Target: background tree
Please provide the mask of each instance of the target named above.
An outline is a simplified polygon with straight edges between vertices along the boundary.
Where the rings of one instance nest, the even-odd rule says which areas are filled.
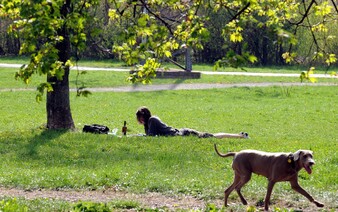
[[[297,19],[290,20],[289,25],[292,27],[290,31],[297,39],[298,42],[289,46],[289,52],[295,52],[293,53],[287,53],[284,57],[291,62],[304,63],[311,65],[324,65],[328,68],[336,62],[336,55],[338,52],[336,47],[337,45],[336,39],[338,35],[337,26],[338,13],[337,2],[333,0],[325,1],[320,1],[313,0],[309,1],[303,1],[299,3],[299,12],[300,14]]]
[[[135,73],[128,79],[133,82],[141,82],[145,83],[149,82],[150,78],[154,76],[156,68],[160,67],[160,62],[171,58],[174,51],[185,51],[185,48],[201,48],[201,41],[207,37],[208,33],[204,26],[203,17],[197,14],[203,1],[147,1],[143,0],[137,1],[117,1],[113,0],[112,7],[109,14],[114,25],[120,28],[119,40],[113,45],[113,51],[119,54],[120,59],[123,59],[127,64],[134,67]]]
[[[0,56],[3,55],[18,55],[20,47],[20,39],[12,34],[7,33],[7,30],[8,26],[13,22],[9,19],[3,18],[2,20],[0,17]],[[1,11],[1,7],[0,9]]]
[[[281,54],[285,48],[285,52],[282,55],[287,63],[293,62],[297,62],[302,55],[297,54],[298,41],[303,41],[307,52],[306,56],[311,64],[315,61],[319,62],[324,61],[329,66],[336,61],[336,56],[332,48],[332,40],[337,34],[334,27],[336,25],[338,12],[335,0],[327,1],[318,0],[304,1],[289,0],[285,1],[270,0],[268,1],[235,1],[231,2],[217,1],[213,2],[217,11],[223,9],[229,11],[232,17],[224,29],[224,38],[229,41],[236,43],[243,43],[244,50],[239,54],[235,51],[228,51],[225,57],[217,63],[220,65],[232,65],[236,66],[242,62],[255,60],[249,55],[258,50],[252,49],[248,51],[247,44],[252,40],[252,36],[246,36],[247,30],[253,28],[261,31],[257,35],[266,34],[261,37],[262,47],[258,55],[262,57],[264,63],[267,54],[264,49],[271,41],[277,45],[275,53]],[[311,39],[298,39],[304,38],[304,34],[309,34]]]
[[[336,33],[334,25],[337,20],[337,11],[333,0],[329,1],[314,0],[310,1],[291,0],[283,1],[272,0],[262,1],[232,1],[206,0],[204,1],[176,1],[182,5],[181,14],[193,14],[195,18],[190,19],[203,33],[198,35],[207,35],[206,30],[210,32],[210,39],[205,43],[205,39],[195,40],[199,48],[201,43],[205,48],[194,49],[195,53],[195,61],[212,62],[218,61],[215,68],[223,65],[236,67],[249,63],[254,63],[264,65],[280,65],[291,62],[300,62],[305,65],[320,64],[320,61],[326,61],[326,65],[335,63],[335,48],[328,48],[333,45]],[[151,1],[147,4],[147,8],[150,12],[142,22],[144,26],[139,25],[139,16],[133,23],[129,22],[135,30],[124,31],[126,36],[130,35],[134,36],[146,26],[151,26],[151,23],[162,24],[166,27],[170,26],[171,30],[165,32],[162,37],[170,39],[182,44],[175,34],[170,32],[180,28],[183,19],[168,18],[168,15],[163,8],[168,8],[169,11],[176,11],[163,1]],[[140,42],[130,43],[122,41],[115,43],[115,51],[129,53],[123,57],[129,63],[133,55],[137,55],[157,58],[162,56],[148,53],[154,53],[151,46],[146,46]],[[120,8],[121,4],[115,4],[116,11],[124,11],[131,9],[130,14],[135,14],[135,7],[141,8],[145,1],[133,1],[134,7]],[[111,14],[114,21],[132,19],[136,16],[126,16],[120,15],[113,9]],[[147,37],[152,38],[153,34],[148,34]],[[145,55],[142,50],[148,51]],[[308,42],[312,43],[309,48]],[[169,49],[171,52],[176,49]],[[151,70],[146,73],[153,73]],[[310,35],[305,38],[305,34]],[[193,36],[189,39],[193,41]],[[308,60],[299,60],[304,58]]]
[[[16,74],[16,78],[21,79],[28,84],[33,74],[47,75],[46,82],[41,83],[38,88],[37,101],[41,100],[44,91],[47,91],[46,111],[47,113],[47,129],[73,129],[74,127],[70,106],[69,93],[69,83],[68,79],[70,68],[72,65],[71,59],[72,55],[72,51],[83,48],[86,40],[85,27],[92,19],[89,12],[91,7],[97,5],[97,0],[91,0],[79,1],[75,0],[35,1],[1,0],[2,9],[1,16],[16,20],[9,26],[9,31],[22,39],[20,54],[30,54],[30,61],[28,65],[23,65]]]

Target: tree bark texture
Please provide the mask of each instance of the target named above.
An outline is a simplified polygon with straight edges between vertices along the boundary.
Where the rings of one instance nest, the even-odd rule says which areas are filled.
[[[58,80],[54,77],[49,77],[48,80],[49,83],[53,83],[53,91],[47,93],[47,101],[46,105],[47,113],[47,129],[73,129],[75,128],[71,112],[70,104],[69,91],[69,83],[68,78],[69,72],[69,68],[65,72],[65,74],[62,80]]]

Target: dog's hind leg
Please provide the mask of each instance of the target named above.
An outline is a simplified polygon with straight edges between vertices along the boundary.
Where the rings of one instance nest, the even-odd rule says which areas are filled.
[[[243,196],[241,192],[241,188],[251,179],[251,173],[247,175],[243,177],[242,176],[240,183],[235,187],[237,188],[235,188],[240,198],[242,203],[245,205],[247,205],[248,204],[246,200]]]
[[[239,178],[241,177],[235,174],[233,183],[232,184],[232,185],[227,188],[224,192],[225,197],[224,202],[224,206],[228,206],[227,201],[230,194],[240,183],[241,179]]]

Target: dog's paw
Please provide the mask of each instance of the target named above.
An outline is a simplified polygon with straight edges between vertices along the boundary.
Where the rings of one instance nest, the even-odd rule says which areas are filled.
[[[314,203],[315,203],[317,207],[324,207],[324,204],[317,201],[314,201]]]

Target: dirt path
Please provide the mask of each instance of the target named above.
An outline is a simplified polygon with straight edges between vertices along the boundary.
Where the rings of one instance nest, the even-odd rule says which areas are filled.
[[[126,86],[112,87],[108,87],[88,88],[86,89],[92,92],[144,92],[151,91],[174,90],[191,90],[212,89],[223,88],[246,87],[261,87],[278,86],[282,87],[295,86],[338,86],[338,83],[290,83],[268,82],[262,82],[258,83],[242,83],[220,84],[203,83],[183,84],[161,84],[155,85],[151,84],[145,85],[141,84],[137,85]],[[11,88],[7,88],[3,89],[0,89],[0,92],[17,91],[34,91],[37,89],[29,88],[17,88],[19,89]],[[71,91],[75,91],[73,88]]]
[[[171,197],[158,193],[135,194],[122,191],[118,191],[114,189],[109,189],[102,191],[86,191],[64,190],[23,190],[12,188],[13,189],[4,188],[0,188],[0,197],[21,197],[30,200],[41,198],[45,198],[57,200],[61,200],[69,202],[87,201],[98,202],[105,202],[121,200],[138,202],[142,206],[148,208],[167,208],[168,210],[183,209],[198,209],[200,210],[205,208],[206,202],[202,200],[189,196],[179,196]],[[221,208],[222,205],[221,200],[212,202]]]
[[[127,86],[99,88],[88,88],[89,91],[96,92],[141,92],[150,91],[173,90],[191,90],[212,89],[223,88],[246,87],[258,87],[281,86],[338,86],[338,83],[289,83],[269,82],[264,82],[260,83],[242,83],[220,84],[197,83],[189,84],[167,84],[151,85],[153,84],[147,85],[139,85]]]
[[[166,196],[160,193],[149,192],[145,194],[136,194],[118,190],[111,188],[99,191],[55,190],[24,190],[13,188],[12,189],[0,187],[0,198],[7,197],[23,198],[27,200],[42,199],[65,201],[72,203],[83,201],[97,202],[126,201],[138,202],[142,208],[157,209],[163,208],[167,211],[187,210],[190,211],[203,211],[208,203],[212,203],[218,208],[222,208],[223,204],[223,200],[220,199],[209,201],[202,200],[191,196]],[[323,211],[322,209],[318,208],[307,200],[308,199],[303,198],[296,200],[289,197],[283,199],[278,197],[272,202],[271,208],[287,208],[291,210],[306,212]],[[230,205],[233,206],[239,210],[236,206],[241,206],[239,199],[231,200]],[[263,205],[257,206],[253,205],[261,211],[263,210]],[[334,210],[331,205],[330,207],[324,209],[328,211]],[[257,199],[249,201],[251,205],[255,203],[252,201],[260,201]],[[233,211],[230,206],[229,210],[229,211]]]

